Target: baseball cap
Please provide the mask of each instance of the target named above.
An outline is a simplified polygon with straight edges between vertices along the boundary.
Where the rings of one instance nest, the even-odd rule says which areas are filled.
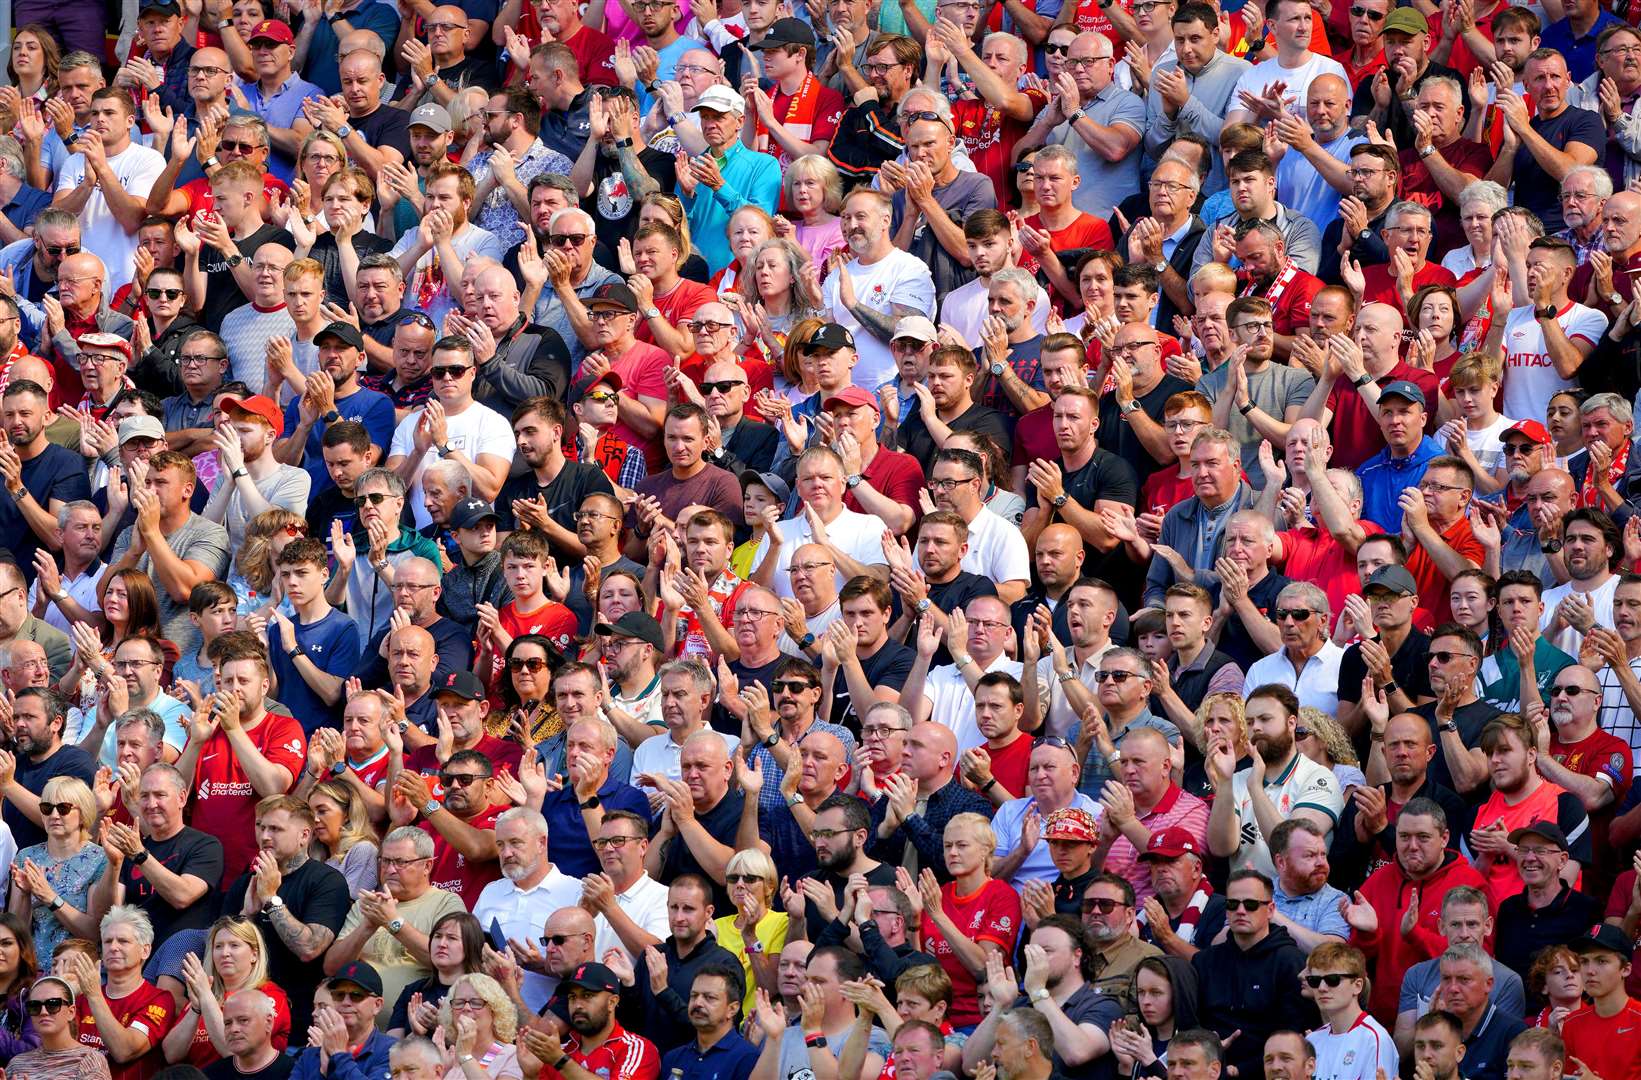
[[[808,24],[794,16],[776,20],[770,27],[762,41],[748,46],[753,50],[766,50],[793,45],[806,45],[812,48],[817,45],[814,33]]]
[[[835,322],[824,323],[800,347],[803,352],[809,352],[842,348],[855,348],[855,340],[851,331]]]
[[[475,497],[469,497],[456,504],[448,516],[448,523],[451,528],[472,528],[488,517],[499,522],[499,516],[490,503]]]
[[[263,394],[242,398],[230,396],[224,397],[219,404],[224,414],[231,416],[231,410],[238,410],[263,419],[270,424],[276,437],[283,435],[283,416],[277,405]]]
[[[265,19],[257,24],[247,37],[247,43],[259,40],[270,40],[279,44],[294,45],[294,35],[290,27],[283,21],[276,19]]]
[[[1424,14],[1412,7],[1396,7],[1390,12],[1383,25],[1383,33],[1399,32],[1411,35],[1429,32],[1428,22]]]
[[[937,330],[933,323],[925,317],[915,315],[902,317],[896,324],[891,340],[910,339],[926,343],[938,341]]]
[[[143,0],[139,8],[139,16],[152,12],[168,15],[182,15],[180,4],[175,0]]]
[[[362,350],[365,346],[361,331],[350,323],[339,321],[333,321],[316,333],[312,340],[317,347],[321,340],[328,337],[332,337],[353,348]]]
[[[418,107],[412,111],[408,124],[409,127],[422,126],[440,134],[452,131],[453,124],[445,107],[436,103],[430,102]]]
[[[567,395],[567,403],[572,406],[581,400],[597,386],[604,385],[616,391],[622,390],[624,382],[618,373],[611,370],[596,378],[585,378],[577,380],[570,388]]]
[[[1380,392],[1381,399],[1388,396],[1398,396],[1427,407],[1427,400],[1422,389],[1412,382],[1407,380],[1397,380],[1383,387]]]
[[[621,282],[613,282],[599,287],[584,304],[590,309],[601,307],[612,307],[630,313],[638,311],[638,304],[635,295],[629,286]]]
[[[713,85],[705,90],[700,96],[697,102],[689,111],[696,112],[704,109],[724,113],[744,114],[745,104],[743,98],[725,85]]]
[[[483,684],[471,671],[461,670],[448,675],[444,684],[431,688],[435,698],[440,694],[452,694],[468,702],[480,700],[486,697],[486,692]]]
[[[120,422],[117,429],[118,444],[123,446],[127,442],[136,438],[147,438],[163,441],[167,436],[160,419],[147,415],[128,416]]]
[[[851,408],[869,406],[881,413],[880,404],[876,396],[859,386],[851,385],[823,399],[822,405],[823,411],[829,411],[834,405],[841,405]]]
[[[1401,566],[1390,565],[1382,567],[1373,573],[1363,585],[1363,592],[1371,588],[1383,588],[1404,596],[1417,596],[1417,583],[1411,573]]]
[[[1159,830],[1151,835],[1146,850],[1138,857],[1143,860],[1157,858],[1176,858],[1188,853],[1200,856],[1202,852],[1201,845],[1187,829],[1176,826]]]
[[[775,472],[760,472],[749,469],[739,473],[739,479],[743,489],[754,483],[764,487],[774,496],[778,504],[784,506],[790,499],[790,486]]]
[[[561,984],[599,992],[620,993],[621,983],[610,969],[601,963],[586,963],[575,968],[570,976],[564,979]]]
[[[375,996],[382,996],[384,992],[382,980],[379,974],[371,964],[363,961],[355,961],[346,965],[326,982],[331,988],[338,984],[351,982]]]
[[[1569,943],[1569,947],[1579,955],[1597,952],[1611,952],[1628,961],[1635,950],[1634,944],[1619,927],[1601,921],[1593,927],[1586,935]]]
[[[1088,811],[1073,806],[1052,812],[1044,821],[1042,836],[1044,840],[1076,841],[1093,844],[1098,842],[1098,826],[1096,820]]]
[[[1527,419],[1519,421],[1502,432],[1500,436],[1501,443],[1505,436],[1512,434],[1522,435],[1538,445],[1549,445],[1553,441],[1542,423],[1532,419]]]
[[[81,335],[76,341],[82,351],[93,350],[100,352],[116,352],[128,361],[132,359],[132,346],[129,340],[112,333],[97,331]]]
[[[1519,844],[1521,840],[1528,836],[1536,836],[1548,841],[1564,852],[1569,851],[1569,843],[1564,832],[1556,822],[1540,820],[1514,830],[1508,834],[1508,839],[1511,844]]]
[[[619,617],[613,624],[606,622],[600,622],[594,626],[595,633],[602,635],[615,636],[640,640],[661,651],[664,647],[661,629],[657,620],[652,616],[640,611],[628,611]]]

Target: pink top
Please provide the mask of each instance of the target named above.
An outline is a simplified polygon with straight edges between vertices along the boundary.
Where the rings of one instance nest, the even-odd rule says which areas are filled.
[[[604,32],[614,41],[626,40],[633,46],[644,44],[647,40],[642,30],[629,15],[621,0],[607,0],[605,7],[605,19]],[[692,20],[691,0],[678,0],[680,14],[674,26],[680,35],[687,36],[687,29]]]

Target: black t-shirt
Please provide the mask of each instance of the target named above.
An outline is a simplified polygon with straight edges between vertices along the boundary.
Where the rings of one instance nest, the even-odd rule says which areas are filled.
[[[40,507],[48,507],[53,498],[65,502],[90,498],[91,493],[84,460],[78,452],[48,443],[40,453],[22,463],[22,483]],[[33,558],[38,546],[38,539],[9,492],[0,491],[0,547],[7,549],[27,580],[32,582],[35,576]]]
[[[593,218],[596,236],[611,253],[618,249],[620,240],[631,239],[638,226],[637,204],[621,171],[617,157],[600,152],[594,154],[592,193],[581,200],[581,208]],[[670,192],[677,188],[676,158],[647,146],[638,152],[638,161],[645,172],[657,182],[661,191]]]
[[[773,700],[771,685],[775,672],[789,657],[784,652],[768,663],[751,667],[738,660],[729,662],[729,669],[736,677],[740,686],[745,687],[753,683],[761,685]],[[732,735],[739,735],[741,731],[740,721],[728,713],[721,704],[715,704],[710,720],[713,729]]]
[[[444,984],[436,974],[415,982],[406,986],[393,1007],[387,1026],[388,1031],[401,1029],[408,1032],[410,1028],[408,1013],[409,1004],[413,996],[419,993],[425,1003],[439,1005],[448,994],[451,987]]]
[[[841,906],[848,878],[822,869],[816,869],[804,875],[829,886],[832,890],[835,902]],[[896,880],[895,866],[880,862],[863,875],[870,886],[894,888]],[[812,901],[806,901],[805,916],[808,940],[816,941],[829,921],[822,918]]]
[[[237,1067],[231,1057],[214,1062],[203,1070],[207,1080],[288,1080],[296,1061],[295,1057],[280,1052],[266,1067],[254,1072],[244,1072]]]
[[[1458,727],[1461,739],[1467,748],[1479,747],[1481,732],[1489,722],[1502,715],[1502,711],[1485,700],[1480,699],[1455,710],[1453,720]],[[1427,781],[1457,792],[1457,788],[1448,766],[1436,720],[1436,702],[1428,702],[1415,708],[1413,712],[1427,720],[1430,730],[1430,737],[1437,750],[1427,768]],[[1476,794],[1485,797],[1489,787],[1484,784]],[[1453,828],[1454,835],[1458,835],[1459,829]],[[1398,682],[1402,678],[1397,670]]]
[[[712,809],[703,814],[697,812],[696,820],[711,837],[721,844],[734,848],[736,835],[744,806],[745,795],[732,787]],[[667,848],[658,881],[671,882],[683,873],[694,873],[711,880],[682,837],[674,836]],[[724,886],[713,881],[713,903],[716,910],[735,910]]]
[[[207,286],[204,305],[198,321],[212,331],[220,331],[225,314],[248,303],[248,298],[235,279],[226,256],[216,248],[206,245],[200,251],[200,266],[206,277]],[[294,250],[295,242],[287,231],[270,223],[264,223],[257,231],[243,240],[234,241],[238,252],[249,263],[258,248],[271,242]]]
[[[494,503],[499,518],[498,530],[506,532],[518,529],[513,512],[513,501],[544,497],[548,514],[555,522],[571,532],[575,531],[574,515],[587,495],[594,493],[614,494],[614,488],[607,474],[596,465],[589,462],[565,462],[557,476],[545,486],[539,485],[533,470],[508,478]]]
[[[327,231],[319,235],[307,256],[319,262],[324,269],[324,287],[327,300],[345,306],[350,302],[344,279],[340,254],[334,233]],[[361,229],[352,238],[352,244],[360,261],[371,255],[389,252],[394,245],[375,233]],[[388,340],[380,343],[391,344],[391,331]],[[391,317],[385,323],[393,322]]]
[[[1133,467],[1140,485],[1162,466],[1145,447],[1127,420],[1123,418],[1114,392],[1101,397],[1098,416],[1098,429],[1101,443]],[[1135,399],[1144,413],[1160,425],[1163,421],[1165,403],[1176,393],[1193,390],[1194,386],[1166,372],[1155,388]]]
[[[1233,612],[1222,629],[1218,649],[1235,660],[1244,672],[1256,661],[1269,653],[1258,647],[1248,633],[1239,617]],[[1260,612],[1268,617],[1282,589],[1292,583],[1291,579],[1274,571],[1269,571],[1259,582],[1248,587],[1250,600]],[[1215,604],[1219,600],[1216,589]]]
[[[120,882],[125,888],[125,903],[142,906],[154,927],[156,941],[161,941],[178,930],[207,929],[217,914],[224,859],[222,844],[216,837],[186,825],[173,837],[165,841],[143,840],[150,857],[146,862],[156,860],[177,876],[192,875],[206,882],[207,891],[195,902],[179,910],[157,894],[140,867],[127,858],[120,867]]]
[[[368,116],[357,118],[348,118],[347,123],[357,130],[369,145],[376,148],[390,147],[398,151],[406,163],[413,160],[408,135],[410,115],[407,111],[383,104]]]
[[[970,601],[977,597],[996,596],[995,584],[988,578],[961,570],[953,580],[942,584],[928,583],[928,596],[932,606],[948,614],[954,610],[961,608],[965,609]],[[944,665],[953,662],[944,638],[931,662],[931,667]],[[915,647],[917,621],[914,617],[906,641]],[[891,617],[898,619],[900,611],[899,597],[896,593],[896,610]]]
[[[860,661],[867,684],[875,688],[884,687],[898,691],[904,686],[916,658],[915,650],[902,644],[889,640],[870,657],[861,656]],[[834,698],[829,719],[833,723],[845,726],[858,737],[862,726],[862,717],[855,708],[841,671],[834,687]]]
[[[1408,635],[1391,659],[1393,678],[1410,700],[1432,696],[1428,675],[1428,655],[1431,638],[1411,627]],[[1359,703],[1361,696],[1361,683],[1367,672],[1361,653],[1360,643],[1356,642],[1346,648],[1340,664],[1338,698],[1340,702]],[[1437,781],[1451,786],[1451,778]]]
[[[310,858],[294,871],[283,878],[277,893],[299,923],[323,925],[334,933],[339,932],[352,905],[352,899],[347,881],[340,871],[324,862]],[[259,911],[253,918],[268,945],[268,975],[289,997],[292,1031],[305,1031],[310,1022],[314,992],[325,975],[319,964],[302,960],[292,953],[279,934],[271,917]],[[247,873],[238,878],[223,895],[223,913],[237,916],[242,911],[251,875]]]
[[[46,783],[55,776],[68,776],[80,779],[90,788],[94,783],[98,764],[86,752],[73,745],[61,745],[51,756],[38,764],[22,753],[16,755],[16,782],[25,789],[37,796],[41,794]],[[42,828],[31,821],[8,799],[0,813],[11,832],[19,850],[45,841],[45,834]]]
[[[1000,445],[1006,458],[1010,453],[1012,445],[1010,425],[1003,413],[995,409],[976,403],[948,424],[952,432],[967,431],[979,432],[990,436]],[[924,422],[918,405],[914,404],[898,430],[897,439],[900,448],[918,460],[926,475],[931,471],[933,458],[938,448]]]

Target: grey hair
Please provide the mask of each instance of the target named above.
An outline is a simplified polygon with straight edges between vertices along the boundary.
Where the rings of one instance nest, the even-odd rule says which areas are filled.
[[[1012,1008],[1001,1016],[1001,1022],[1008,1025],[1019,1038],[1032,1040],[1037,1043],[1039,1053],[1043,1059],[1051,1061],[1054,1054],[1054,1037],[1052,1028],[1047,1019],[1033,1008]]]
[[[1227,524],[1242,522],[1254,524],[1258,529],[1258,534],[1265,542],[1270,543],[1274,541],[1276,533],[1273,522],[1271,518],[1253,509],[1245,509],[1235,513],[1227,520]]]
[[[1086,38],[1093,42],[1095,51],[1094,58],[1101,58],[1114,57],[1114,47],[1108,38],[1103,34],[1096,31],[1086,31],[1078,34],[1077,38],[1073,38],[1073,44],[1078,40]]]
[[[1469,183],[1461,192],[1458,200],[1461,212],[1468,207],[1479,205],[1484,206],[1492,212],[1496,212],[1508,205],[1508,196],[1504,188],[1496,182],[1484,180]]]
[[[1260,220],[1249,225],[1243,230],[1241,235],[1245,236],[1251,233],[1257,233],[1263,236],[1271,243],[1286,243],[1286,239],[1282,231],[1272,221]]]
[[[66,503],[60,507],[56,515],[57,522],[60,529],[66,529],[70,515],[75,511],[88,510],[95,514],[100,518],[103,513],[89,500],[78,499]]]
[[[1336,485],[1342,484],[1347,488],[1347,493],[1344,497],[1346,502],[1360,502],[1364,497],[1361,481],[1351,470],[1336,468],[1326,470],[1326,477]]]
[[[1447,76],[1433,76],[1420,81],[1420,90],[1436,85],[1449,90],[1453,96],[1454,102],[1462,106],[1465,100],[1466,92],[1457,79]]]
[[[566,731],[571,727],[584,724],[596,726],[599,733],[600,741],[607,750],[615,750],[618,744],[619,734],[613,725],[601,716],[584,716],[572,722],[566,727]]]
[[[1563,182],[1578,176],[1589,178],[1597,196],[1603,199],[1609,198],[1615,192],[1610,174],[1603,168],[1591,165],[1579,165],[1569,170],[1563,178]]]
[[[554,211],[549,220],[549,231],[555,227],[562,220],[579,220],[591,232],[596,228],[596,224],[590,214],[578,207],[568,207]]]
[[[548,835],[548,823],[545,817],[540,811],[528,806],[516,806],[505,811],[496,818],[495,825],[498,829],[502,824],[517,821],[523,823],[531,834],[544,838]]]
[[[367,484],[378,481],[387,488],[388,493],[398,497],[404,497],[407,490],[405,482],[394,470],[378,467],[365,470],[355,482],[355,491],[363,491]]]
[[[0,136],[0,165],[4,165],[6,172],[10,175],[26,182],[27,177],[25,162],[21,145],[14,137],[8,135]]]
[[[438,477],[444,485],[454,491],[473,491],[472,475],[465,464],[452,458],[446,458],[434,462],[426,467],[423,475],[432,474]]]
[[[914,724],[914,719],[909,711],[897,702],[887,701],[877,701],[866,709],[863,718],[869,717],[874,713],[884,711],[890,712],[895,718],[897,726],[904,731],[909,730]]]
[[[1000,284],[1013,286],[1023,302],[1031,302],[1036,298],[1038,286],[1035,278],[1024,270],[1014,266],[1009,266],[995,272],[992,276],[992,287]]]
[[[131,708],[115,717],[114,727],[117,732],[129,727],[140,725],[145,728],[150,741],[157,746],[163,741],[165,726],[164,720],[153,710],[146,708]]]
[[[921,111],[933,111],[949,125],[953,124],[952,113],[950,103],[944,93],[921,86],[915,86],[906,92],[897,111],[897,122],[903,122],[904,117],[908,112]],[[927,100],[932,104],[925,110],[912,108],[910,104],[914,97],[923,100]]]
[[[1609,392],[1604,392],[1593,395],[1581,404],[1580,409],[1581,416],[1588,417],[1594,412],[1603,409],[1607,409],[1615,421],[1621,424],[1630,424],[1633,420],[1633,409],[1630,403],[1619,395]]]
[[[402,1059],[407,1054],[420,1056],[424,1063],[442,1066],[443,1056],[435,1044],[426,1037],[415,1035],[407,1035],[393,1043],[389,1050],[390,1058]]]
[[[1278,594],[1278,603],[1282,596],[1294,596],[1300,598],[1306,606],[1320,613],[1322,625],[1326,626],[1331,623],[1331,608],[1327,593],[1313,583],[1304,581],[1295,581],[1284,587]]]
[[[258,115],[247,113],[235,113],[221,126],[224,130],[229,127],[239,128],[253,133],[257,141],[257,145],[265,147],[271,146],[271,139],[268,124]]]
[[[694,690],[699,693],[711,694],[716,689],[716,681],[709,668],[700,659],[692,658],[676,660],[663,665],[658,674],[658,679],[664,679],[669,676],[681,674],[689,677]]]
[[[42,211],[35,217],[35,235],[39,236],[42,229],[51,227],[64,228],[71,227],[78,229],[80,225],[79,219],[76,215],[57,207],[53,207]]]
[[[93,70],[101,77],[102,71],[101,61],[93,54],[85,50],[73,50],[64,55],[59,62],[58,69],[59,78],[65,72],[76,69],[85,68]]]
[[[1392,205],[1385,216],[1386,223],[1399,222],[1410,215],[1422,217],[1428,225],[1434,221],[1430,210],[1426,207],[1410,200],[1401,200]]]
[[[152,947],[155,937],[153,925],[146,911],[134,905],[123,904],[112,906],[99,922],[99,932],[106,932],[111,926],[123,924],[129,926],[140,944]]]
[[[1492,961],[1486,952],[1478,945],[1469,942],[1450,945],[1440,956],[1439,962],[1465,962],[1470,963],[1487,972],[1492,972]]]
[[[382,842],[382,849],[394,842],[409,842],[412,846],[417,858],[424,859],[433,857],[435,853],[434,843],[430,834],[414,825],[406,825],[394,829],[385,836]]]
[[[181,793],[189,790],[189,780],[184,778],[181,772],[174,765],[161,761],[157,761],[142,772],[144,777],[156,773],[166,776],[177,792]]]
[[[1078,168],[1077,157],[1068,147],[1062,144],[1051,144],[1040,149],[1032,160],[1034,166],[1045,161],[1057,161],[1064,165],[1069,172],[1076,176]]]
[[[1009,43],[1015,55],[1016,62],[1025,63],[1029,62],[1030,56],[1030,48],[1019,36],[1003,31],[997,31],[986,34],[982,41],[982,51],[990,46],[995,40],[1002,39]]]

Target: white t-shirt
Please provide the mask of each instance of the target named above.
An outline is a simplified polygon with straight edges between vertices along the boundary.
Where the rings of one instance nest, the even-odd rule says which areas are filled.
[[[965,341],[978,343],[982,340],[981,333],[983,322],[989,315],[988,304],[989,288],[979,277],[971,281],[949,292],[941,302],[939,322],[952,326]],[[1038,285],[1036,303],[1032,315],[1032,327],[1038,335],[1046,333],[1046,318],[1050,308],[1049,296],[1042,287]]]
[[[1482,429],[1474,430],[1466,428],[1466,439],[1469,449],[1484,469],[1490,472],[1499,469],[1505,463],[1501,439],[1504,432],[1518,422],[1501,414],[1494,423]]]
[[[668,888],[646,874],[641,875],[626,892],[616,894],[616,902],[621,911],[641,929],[663,940],[671,933],[667,914]],[[594,955],[601,957],[610,949],[618,949],[632,961],[632,954],[625,946],[605,915],[600,914],[595,917]]]
[[[1377,1076],[1393,1077],[1398,1075],[1399,1056],[1392,1037],[1370,1014],[1363,1012],[1349,1029],[1337,1034],[1327,1025],[1310,1032],[1306,1037],[1316,1051],[1315,1080],[1376,1080]]]
[[[1616,574],[1596,589],[1583,595],[1591,604],[1596,625],[1606,627],[1614,626],[1613,603],[1619,579]],[[1540,631],[1546,630],[1552,623],[1557,605],[1573,591],[1574,582],[1569,582],[1543,592],[1544,613],[1541,618]],[[1571,627],[1567,627],[1549,641],[1570,656],[1577,657],[1584,635]]]
[[[887,527],[880,517],[855,512],[844,507],[836,519],[824,525],[829,542],[863,565],[883,564],[882,534]],[[797,517],[779,522],[776,526],[782,541],[778,552],[771,587],[782,599],[793,597],[788,569],[794,553],[799,547],[812,542],[812,534],[806,516],[801,511]],[[769,547],[767,536],[755,552],[752,568],[756,572],[768,555]],[[836,587],[840,589],[847,581],[840,570],[836,575]]]
[[[846,265],[858,303],[872,310],[888,314],[894,304],[909,307],[932,319],[936,309],[935,289],[929,266],[904,250],[897,249],[871,266],[863,266],[856,258]],[[874,393],[876,389],[897,376],[896,365],[888,343],[879,340],[862,326],[851,311],[843,307],[838,300],[838,275],[829,275],[823,287],[825,307],[831,311],[833,319],[853,332],[858,358],[852,376],[853,384]]]
[[[1262,95],[1269,86],[1279,81],[1285,83],[1284,102],[1290,109],[1297,108],[1301,117],[1308,98],[1308,87],[1316,77],[1326,74],[1336,75],[1349,84],[1349,79],[1342,65],[1333,58],[1312,53],[1309,59],[1296,68],[1284,68],[1276,57],[1259,62],[1243,73],[1227,105],[1228,110],[1233,111],[1244,108],[1240,94],[1244,91],[1255,97]]]
[[[1532,305],[1512,308],[1507,318],[1504,332],[1503,415],[1522,417],[1539,417],[1543,415],[1545,404],[1556,393],[1576,385],[1575,381],[1562,378],[1556,371],[1549,356],[1543,333],[1534,317]],[[1593,346],[1600,342],[1608,327],[1608,319],[1602,312],[1570,301],[1557,316],[1557,322],[1569,338],[1581,339]]]
[[[97,189],[90,196],[79,216],[82,250],[96,254],[105,265],[109,294],[130,282],[138,240],[135,230],[127,232],[114,215],[103,192]],[[118,179],[120,188],[130,196],[140,199],[146,198],[154,182],[166,166],[165,156],[133,141],[124,151],[108,158],[108,165]],[[67,161],[58,178],[57,192],[69,191],[78,187],[86,172],[84,154],[74,154]]]
[[[516,445],[510,425],[498,412],[474,402],[457,415],[447,415],[448,440],[451,447],[462,452],[469,461],[477,462],[481,455],[493,455],[505,458],[509,462],[513,461]],[[417,528],[425,527],[431,520],[425,505],[421,477],[427,467],[439,460],[437,449],[430,447],[424,453],[408,495]],[[415,430],[422,417],[423,410],[417,409],[405,417],[395,428],[388,454],[389,458],[413,455]]]
[[[1302,753],[1295,753],[1293,759],[1280,775],[1267,771],[1264,790],[1276,808],[1279,819],[1286,820],[1300,807],[1323,811],[1336,823],[1343,808],[1343,799],[1338,781],[1331,769],[1313,761]],[[1251,769],[1243,769],[1233,777],[1233,796],[1238,815],[1241,843],[1232,860],[1232,870],[1253,867],[1274,878],[1276,871],[1266,840],[1259,828],[1251,803],[1249,788]]]
[[[969,523],[968,550],[961,563],[961,570],[988,578],[998,584],[1014,580],[1029,581],[1031,576],[1031,555],[1021,531],[983,505],[975,519]]]
[[[948,727],[956,736],[959,754],[969,749],[985,745],[987,740],[977,726],[973,694],[956,665],[943,665],[928,671],[924,692],[931,705],[930,720]],[[986,672],[1003,671],[1020,680],[1023,668],[1021,663],[1001,654],[986,668]]]

